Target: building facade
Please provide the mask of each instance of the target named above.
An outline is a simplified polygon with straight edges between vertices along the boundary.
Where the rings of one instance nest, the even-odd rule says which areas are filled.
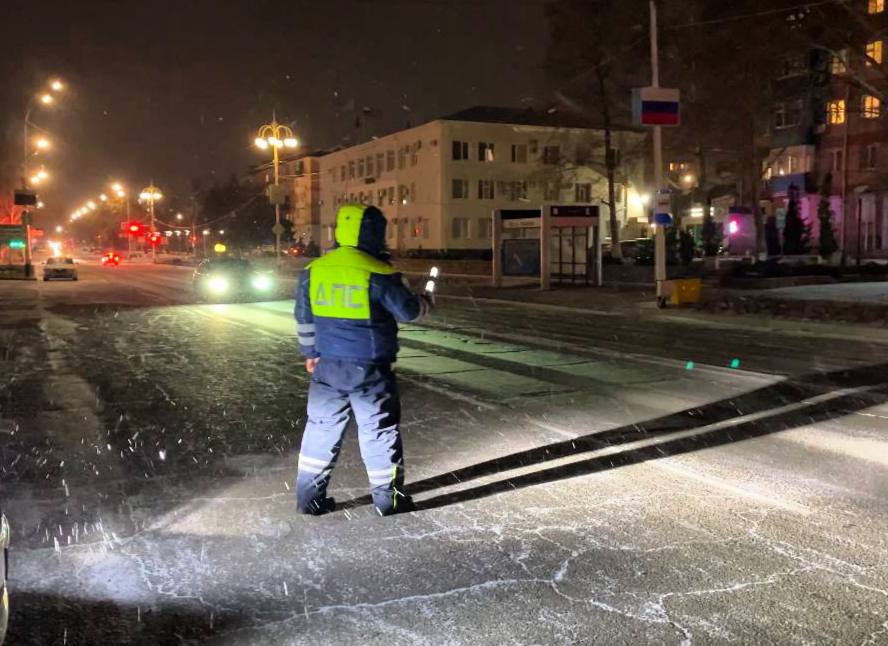
[[[847,9],[853,13],[855,29],[848,32],[848,40],[838,43],[835,49],[821,48],[787,54],[777,63],[773,89],[774,100],[770,132],[771,148],[764,170],[769,189],[769,211],[782,231],[790,188],[798,188],[800,213],[808,225],[815,244],[819,234],[817,207],[823,192],[829,193],[834,230],[845,258],[888,258],[888,126],[885,103],[888,98],[888,81],[885,54],[888,13],[885,0],[854,0]]]
[[[528,111],[478,107],[351,147],[330,152],[320,159],[320,244],[323,249],[332,245],[336,211],[343,203],[360,202],[379,206],[390,220],[388,246],[396,254],[451,253],[458,255],[476,255],[490,250],[493,209],[538,207],[542,204],[600,203],[604,229],[608,220],[603,131],[572,116]],[[633,221],[646,221],[644,165],[646,147],[644,133],[623,128],[614,132],[612,145],[621,157],[617,170],[617,216],[621,226]]]

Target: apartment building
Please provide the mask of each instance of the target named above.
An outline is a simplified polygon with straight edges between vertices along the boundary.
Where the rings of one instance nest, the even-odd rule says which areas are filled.
[[[888,257],[888,130],[884,104],[888,87],[885,54],[888,13],[885,0],[854,0],[848,5],[856,23],[853,34],[835,50],[817,48],[788,53],[777,62],[773,88],[774,100],[770,132],[771,151],[764,168],[770,192],[771,210],[782,228],[790,186],[798,189],[801,216],[810,224],[814,240],[819,234],[816,212],[823,184],[829,178],[831,185],[831,201],[837,238],[848,256],[856,257],[859,238],[861,255],[867,257]]]
[[[286,156],[279,162],[279,180],[286,192],[286,201],[282,208],[282,216],[292,223],[293,241],[300,241],[307,244],[311,240],[318,242],[321,238],[320,209],[321,202],[320,193],[321,161],[327,151],[312,152]],[[273,183],[274,179],[273,165],[269,162],[252,168],[252,176],[266,185]]]
[[[320,205],[321,247],[332,246],[336,212],[341,203],[360,202],[379,206],[389,219],[388,243],[393,252],[401,254],[445,251],[468,256],[490,251],[492,210],[500,208],[533,208],[545,203],[605,203],[607,194],[603,132],[585,119],[565,114],[501,108],[477,107],[327,154],[320,158]],[[646,219],[644,193],[645,133],[628,128],[615,131],[612,144],[620,159],[617,175],[617,215],[620,223]],[[600,210],[605,224],[609,215],[606,205]]]

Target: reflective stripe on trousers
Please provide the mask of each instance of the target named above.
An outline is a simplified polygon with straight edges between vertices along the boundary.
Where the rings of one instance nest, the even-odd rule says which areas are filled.
[[[302,441],[296,484],[298,506],[303,510],[326,497],[330,478],[340,452],[344,433],[351,414],[355,416],[361,453],[367,472],[374,504],[384,510],[394,507],[395,492],[403,491],[404,473],[402,445],[399,431],[400,403],[396,379],[389,365],[357,363],[323,358],[318,363],[309,388],[308,419]]]

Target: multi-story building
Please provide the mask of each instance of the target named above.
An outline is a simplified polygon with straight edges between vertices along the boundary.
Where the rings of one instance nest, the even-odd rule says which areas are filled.
[[[605,203],[607,194],[603,132],[585,119],[555,112],[476,107],[354,146],[330,152],[321,158],[320,199],[321,247],[332,245],[336,209],[345,202],[362,202],[379,206],[389,218],[389,246],[395,253],[452,252],[470,256],[490,249],[492,211],[499,208],[531,208],[546,203]],[[621,157],[617,174],[617,213],[620,224],[645,219],[644,179],[645,135],[634,129],[615,130],[612,145]],[[602,222],[606,225],[609,214],[606,205],[601,208]]]
[[[818,237],[817,207],[825,182],[830,181],[830,199],[836,235],[847,257],[856,257],[859,238],[861,257],[888,256],[888,127],[883,104],[888,93],[884,55],[888,17],[885,0],[855,0],[848,9],[856,14],[854,36],[835,50],[813,49],[786,54],[779,62],[773,86],[774,102],[770,132],[771,152],[765,163],[772,208],[778,227],[782,229],[790,187],[798,188],[801,217],[810,225],[813,239]]]
[[[282,208],[283,216],[292,223],[292,231],[293,241],[307,243],[312,240],[319,245],[321,238],[320,211],[321,207],[320,187],[321,169],[321,161],[327,151],[315,151],[286,156],[279,161],[279,182],[285,189],[285,203]],[[270,161],[253,168],[252,175],[266,185],[273,183],[273,167]]]

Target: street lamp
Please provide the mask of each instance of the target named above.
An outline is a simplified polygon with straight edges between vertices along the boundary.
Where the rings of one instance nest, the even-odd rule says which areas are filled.
[[[60,225],[57,225],[55,228],[56,233],[62,233],[63,229],[64,228]]]
[[[150,234],[155,234],[155,203],[164,197],[161,190],[152,184],[142,190],[139,196],[140,200],[148,203],[149,207],[150,221]],[[152,261],[156,263],[156,244],[152,244]]]
[[[255,145],[261,150],[271,149],[274,173],[274,189],[269,191],[269,197],[275,208],[275,225],[273,229],[275,236],[275,251],[276,263],[280,266],[281,256],[281,234],[283,230],[280,221],[280,206],[284,200],[280,190],[279,177],[279,152],[281,148],[296,149],[299,144],[292,131],[288,126],[278,123],[274,114],[272,122],[261,126],[254,141]]]
[[[29,137],[30,115],[37,101],[44,106],[50,106],[55,100],[52,92],[59,92],[64,89],[64,85],[60,79],[53,79],[47,84],[51,92],[46,92],[32,97],[26,105],[23,123],[23,147],[24,151],[22,167],[22,173],[23,183],[26,183],[24,178],[28,177]],[[41,141],[45,142],[44,145],[48,147],[49,143],[46,139],[38,140],[37,147],[42,150]]]
[[[39,150],[43,151],[48,150],[51,146],[51,142],[45,137],[38,137],[34,142],[35,147]]]

